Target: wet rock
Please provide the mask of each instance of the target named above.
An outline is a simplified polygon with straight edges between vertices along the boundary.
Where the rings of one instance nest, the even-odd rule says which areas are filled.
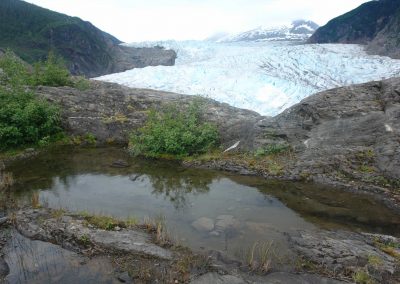
[[[250,221],[245,223],[248,230],[258,233],[264,233],[267,231],[274,229],[271,225],[267,223],[251,222]]]
[[[128,272],[122,272],[124,273],[120,273],[117,277],[118,280],[122,283],[131,283],[133,282]]]
[[[226,230],[229,229],[236,229],[240,227],[240,222],[233,217],[235,216],[229,215],[221,215],[217,217],[215,226],[216,230],[221,232]]]
[[[0,226],[4,224],[8,221],[8,217],[4,217],[0,218]]]
[[[118,168],[126,168],[130,166],[129,163],[123,160],[118,160],[114,161],[111,165],[111,167]]]
[[[132,174],[129,178],[130,180],[134,182],[135,181],[139,180],[137,179],[139,178],[143,175],[139,174]]]
[[[6,283],[120,283],[115,279],[113,266],[108,258],[104,257],[95,257],[88,259],[83,257],[77,253],[63,249],[59,246],[50,243],[26,238],[17,233],[13,232],[12,237],[10,241],[4,250],[6,260],[9,265],[10,271],[6,278]]]
[[[220,232],[216,231],[212,231],[208,234],[211,236],[217,237],[220,236]]]
[[[79,239],[86,235],[92,243],[99,245],[107,249],[123,251],[127,252],[145,254],[164,259],[172,259],[172,254],[171,252],[156,245],[151,242],[149,235],[142,232],[132,230],[110,231],[105,231],[103,230],[86,228],[83,224],[78,224],[67,226],[66,231],[74,235]]]
[[[0,280],[9,274],[9,267],[5,260],[4,259],[0,257]]]
[[[202,232],[209,232],[213,230],[214,228],[214,222],[212,219],[204,217],[201,217],[192,223],[192,225],[197,231]]]
[[[257,282],[257,280],[252,283],[277,284],[282,284],[286,283],[295,284],[334,284],[347,283],[349,282],[344,282],[315,275],[307,274],[295,274],[283,272],[277,272],[275,273],[271,273],[264,277],[260,277]]]
[[[398,277],[399,269],[394,258],[375,247],[373,242],[366,237],[360,234],[349,232],[336,232],[332,231],[310,232],[301,231],[296,235],[289,236],[289,241],[296,252],[316,264],[322,266],[331,271],[334,271],[339,274],[344,274],[350,271],[354,272],[360,269],[367,269],[377,282],[382,283],[392,283],[393,277]],[[369,261],[374,258],[374,261]]]
[[[194,284],[240,284],[247,283],[247,282],[240,278],[232,275],[221,275],[217,273],[208,273],[204,275],[203,275],[189,283]]]
[[[88,239],[91,243],[108,250],[113,251],[120,251],[137,254],[142,254],[169,260],[173,256],[172,252],[158,246],[151,241],[151,237],[147,234],[143,232],[130,229],[122,229],[119,231],[107,231],[95,228],[89,228],[83,220],[71,218],[61,218],[61,220],[51,217],[51,212],[47,209],[41,209],[36,212],[30,210],[17,212],[16,217],[18,231],[27,237],[50,242],[59,243],[63,245],[72,240]]]

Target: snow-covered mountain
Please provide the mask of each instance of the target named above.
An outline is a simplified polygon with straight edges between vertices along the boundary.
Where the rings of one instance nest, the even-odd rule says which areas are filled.
[[[101,80],[119,83],[131,87],[156,89],[191,95],[201,95],[242,108],[254,110],[265,115],[275,115],[313,93],[331,88],[396,76],[400,76],[400,60],[394,60],[386,57],[372,56],[367,55],[362,46],[356,45],[331,44],[323,45],[306,45],[280,41],[217,43],[209,41],[188,41],[182,42],[169,41],[165,42],[148,42],[133,45],[138,47],[159,45],[176,51],[178,55],[175,66],[161,66],[130,70],[123,73],[113,74],[98,78]]]
[[[235,35],[231,35],[219,38],[216,42],[224,42],[259,41],[304,41],[308,39],[319,27],[316,23],[312,21],[300,20],[296,20],[291,23],[291,25],[288,25],[276,27],[259,27],[255,29],[237,34]]]

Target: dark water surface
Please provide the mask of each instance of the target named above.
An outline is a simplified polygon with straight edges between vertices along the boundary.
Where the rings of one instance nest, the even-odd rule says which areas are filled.
[[[285,247],[285,233],[292,233],[300,229],[314,230],[319,229],[342,229],[391,234],[400,237],[400,217],[378,202],[367,196],[353,194],[311,184],[270,181],[261,178],[237,176],[220,172],[183,168],[173,162],[138,159],[129,157],[124,150],[113,148],[87,149],[60,148],[26,161],[17,162],[8,169],[13,172],[17,183],[15,187],[17,199],[21,202],[31,202],[32,196],[39,194],[40,202],[54,208],[65,208],[69,210],[105,214],[123,218],[134,217],[140,220],[147,217],[165,216],[171,235],[184,244],[196,249],[200,248],[226,250],[232,254],[244,247],[250,246],[256,241],[273,241]],[[234,221],[234,226],[210,232],[197,230],[192,226],[193,222],[202,217],[211,219],[215,223],[220,219]],[[130,166],[126,168],[115,168],[110,166],[115,160],[126,160]]]

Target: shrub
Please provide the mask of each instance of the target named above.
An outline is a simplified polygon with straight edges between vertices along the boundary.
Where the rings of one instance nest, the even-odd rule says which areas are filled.
[[[32,83],[31,79],[31,74],[30,76],[27,66],[19,58],[15,56],[13,52],[9,50],[7,50],[4,55],[0,57],[0,67],[2,70],[0,73],[0,85],[6,85],[12,88],[17,88],[22,86],[29,85]]]
[[[53,87],[64,86],[74,86],[72,81],[71,76],[62,59],[58,57],[52,52],[50,52],[46,61],[44,62],[39,62],[34,65],[33,82],[34,85],[53,86]]]
[[[190,104],[187,110],[183,111],[179,110],[176,105],[170,105],[159,112],[152,110],[145,125],[137,131],[130,135],[130,150],[135,155],[142,155],[150,157],[159,157],[165,155],[171,155],[179,158],[192,155],[204,153],[218,144],[218,133],[216,127],[209,123],[201,122],[201,112],[202,104],[197,101]]]
[[[40,141],[47,140],[52,136],[60,132],[60,117],[58,108],[43,100],[39,99],[32,93],[19,90],[0,89],[0,149],[3,150],[10,148],[18,147],[31,144],[36,144]]]
[[[28,86],[37,86],[41,85],[46,86],[75,86],[80,89],[87,87],[88,83],[82,78],[76,80],[75,84],[72,78],[62,59],[54,54],[53,52],[49,52],[47,60],[43,62],[39,62],[34,65],[33,72],[30,67],[20,59],[11,51],[7,50],[4,56],[0,57],[0,68],[4,71],[0,73],[0,84],[8,86],[12,88],[24,88]]]

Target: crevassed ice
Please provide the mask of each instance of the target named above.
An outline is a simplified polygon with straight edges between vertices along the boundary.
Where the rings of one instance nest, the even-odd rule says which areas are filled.
[[[159,45],[176,50],[178,55],[176,66],[161,66],[130,70],[97,78],[106,81],[119,83],[130,87],[147,88],[191,95],[202,95],[241,108],[253,110],[265,115],[275,115],[313,93],[336,87],[386,78],[400,75],[400,60],[395,60],[385,57],[367,55],[364,51],[362,46],[356,45],[329,44],[321,45],[303,45],[286,42],[234,43],[218,43],[202,41],[188,41],[182,42],[169,41],[134,44],[138,46],[150,46]]]

